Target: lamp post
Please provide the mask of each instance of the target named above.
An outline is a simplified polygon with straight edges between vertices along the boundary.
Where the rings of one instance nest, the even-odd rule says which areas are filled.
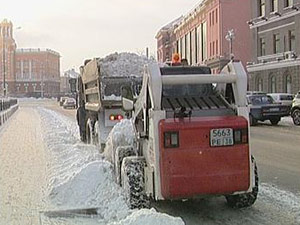
[[[229,29],[225,37],[225,38],[229,43],[229,48],[230,54],[229,52],[230,59],[233,59],[234,55],[233,54],[233,41],[235,38],[235,34],[233,30],[232,28],[230,31]]]

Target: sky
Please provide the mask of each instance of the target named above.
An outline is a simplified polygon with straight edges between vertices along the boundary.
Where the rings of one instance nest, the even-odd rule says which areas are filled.
[[[14,28],[21,27],[21,29],[14,29],[14,37],[17,43],[17,48],[49,48],[60,53],[61,57],[61,72],[73,68],[77,70],[86,58],[103,57],[111,53],[118,52],[143,52],[147,46],[152,54],[156,54],[156,43],[155,36],[160,28],[180,16],[185,14],[195,7],[200,0],[46,0],[0,0],[0,18],[1,22],[5,18],[13,22]]]

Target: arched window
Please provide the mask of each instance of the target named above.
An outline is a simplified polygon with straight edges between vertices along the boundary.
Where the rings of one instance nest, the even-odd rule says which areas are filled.
[[[274,76],[270,76],[269,81],[269,92],[272,93],[276,93],[276,77]]]
[[[286,77],[285,75],[285,89],[286,93],[292,93],[292,80],[291,75],[287,75]]]
[[[256,90],[259,91],[263,91],[263,79],[260,77],[258,77],[256,83]]]

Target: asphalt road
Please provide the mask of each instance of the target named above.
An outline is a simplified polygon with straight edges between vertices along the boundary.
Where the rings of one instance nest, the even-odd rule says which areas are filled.
[[[262,123],[257,126],[251,128],[251,143],[252,151],[257,161],[261,182],[270,183],[274,184],[283,189],[288,190],[296,194],[300,192],[300,127],[294,126],[291,119],[285,118],[280,122],[278,126],[271,126],[269,122]]]

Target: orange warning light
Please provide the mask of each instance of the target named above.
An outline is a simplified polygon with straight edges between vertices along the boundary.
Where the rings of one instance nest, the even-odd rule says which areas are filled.
[[[172,57],[172,63],[175,64],[173,63],[177,64],[175,63],[180,63],[181,59],[180,60],[180,55],[178,53],[174,53]]]

